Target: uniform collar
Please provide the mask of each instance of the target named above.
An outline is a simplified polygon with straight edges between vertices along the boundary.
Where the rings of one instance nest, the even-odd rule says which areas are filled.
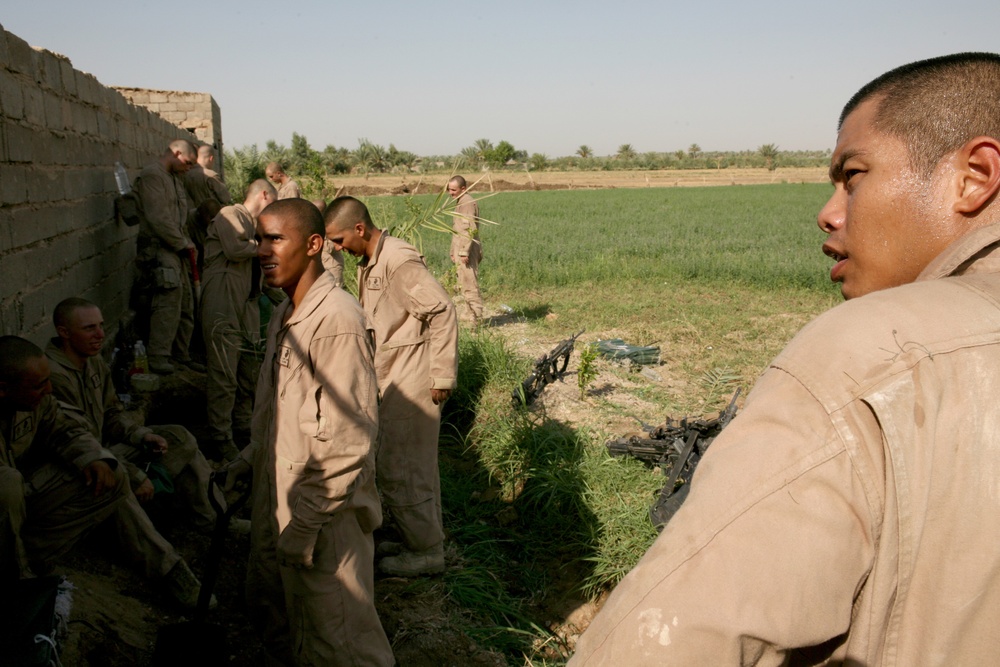
[[[339,289],[336,284],[332,275],[324,270],[310,287],[302,301],[294,310],[282,329],[295,324],[312,315],[325,298],[335,289]],[[272,316],[283,319],[287,310],[293,306],[290,297],[282,303]]]
[[[956,240],[928,264],[915,281],[931,280],[954,275],[962,275],[969,273],[1000,272],[1000,224],[991,224],[973,230]]]

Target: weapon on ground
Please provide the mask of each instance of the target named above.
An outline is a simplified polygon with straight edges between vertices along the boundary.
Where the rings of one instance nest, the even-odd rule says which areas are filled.
[[[659,533],[680,507],[690,490],[690,481],[696,467],[710,445],[722,430],[737,414],[736,402],[742,390],[738,388],[727,407],[715,419],[683,418],[678,421],[668,417],[663,424],[653,427],[643,424],[644,435],[636,435],[610,440],[605,445],[612,456],[632,456],[651,466],[660,467],[667,481],[657,494],[657,498],[649,511],[650,520]]]
[[[530,405],[542,392],[545,386],[559,378],[565,372],[568,365],[570,355],[574,348],[576,339],[586,330],[581,331],[562,341],[546,355],[540,356],[534,363],[533,369],[530,374],[512,393],[512,404],[515,408]]]

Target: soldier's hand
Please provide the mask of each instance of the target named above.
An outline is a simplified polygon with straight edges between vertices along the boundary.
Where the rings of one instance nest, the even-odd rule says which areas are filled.
[[[88,487],[92,487],[94,497],[99,497],[104,494],[106,490],[113,488],[116,484],[114,472],[106,461],[100,460],[96,460],[87,465],[83,470],[83,473]]]
[[[148,433],[143,437],[143,441],[151,452],[159,454],[167,453],[168,448],[168,443],[164,437],[152,433]]]
[[[431,394],[432,400],[435,405],[439,405],[444,403],[451,395],[451,389],[431,389]]]
[[[468,266],[469,264],[469,257],[467,256],[461,256],[460,258],[461,262],[464,266]]]
[[[317,532],[300,526],[293,519],[280,534],[277,541],[277,557],[280,565],[297,569],[311,569],[313,565],[313,554],[317,538]]]
[[[149,478],[146,478],[133,492],[136,498],[142,503],[147,502],[153,498],[155,493],[155,489],[153,484]]]
[[[238,456],[224,468],[226,475],[225,482],[223,486],[224,493],[228,495],[237,485],[242,480],[251,475],[252,471],[252,465],[241,456]]]

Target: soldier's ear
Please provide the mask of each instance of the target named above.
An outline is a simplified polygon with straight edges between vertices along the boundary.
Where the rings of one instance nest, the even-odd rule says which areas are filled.
[[[1000,188],[1000,141],[988,136],[980,136],[966,143],[956,154],[958,176],[957,189],[957,197],[954,207],[954,211],[967,215],[975,215],[987,206],[995,197]]]

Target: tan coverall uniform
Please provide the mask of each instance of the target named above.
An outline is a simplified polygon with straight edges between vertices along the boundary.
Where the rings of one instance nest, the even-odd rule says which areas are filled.
[[[301,198],[301,193],[299,187],[296,182],[292,180],[288,180],[282,185],[277,188],[277,200],[292,198]]]
[[[44,398],[34,412],[17,412],[8,420],[0,415],[0,573],[3,579],[46,572],[54,560],[69,551],[80,538],[124,506],[127,497],[134,498],[129,488],[128,477],[111,452],[107,450],[89,433],[83,420],[65,414],[50,394]],[[115,485],[95,499],[92,489],[86,485],[83,469],[96,460],[105,460],[115,472]]]
[[[332,276],[337,286],[343,286],[343,276],[345,261],[342,251],[336,249],[332,241],[328,239],[324,243],[324,249],[322,253],[322,262],[324,267]]]
[[[406,549],[422,552],[443,542],[438,444],[441,408],[432,401],[430,389],[453,389],[457,386],[458,332],[455,308],[445,291],[435,279],[414,247],[383,232],[371,259],[359,263],[359,286],[360,300],[375,330],[375,365],[382,397],[379,442],[377,458],[378,486],[400,529]]]
[[[183,174],[183,180],[190,202],[187,230],[199,251],[203,266],[204,247],[208,231],[198,217],[196,211],[205,201],[214,200],[221,207],[230,206],[233,202],[228,189],[222,181],[218,173],[213,170],[204,168],[199,165],[195,165]]]
[[[247,598],[253,620],[259,626],[271,664],[323,665],[392,665],[393,654],[374,607],[374,546],[371,532],[381,523],[381,510],[375,485],[373,445],[377,436],[377,385],[372,363],[372,346],[363,311],[350,294],[336,287],[330,274],[323,272],[295,310],[290,299],[276,307],[268,329],[267,348],[257,388],[251,444],[240,454],[254,465],[251,559],[247,577]],[[312,569],[296,569],[278,565],[275,549],[280,533],[291,524],[301,530],[318,531]]]
[[[144,449],[143,438],[151,433],[161,436],[168,441],[168,451],[162,455],[161,461],[173,479],[175,490],[170,499],[181,511],[191,511],[196,527],[207,529],[214,527],[216,515],[208,500],[209,479],[212,469],[199,448],[194,436],[183,426],[171,425],[147,427],[134,423],[127,415],[114,387],[109,366],[101,356],[86,358],[84,370],[79,370],[57,344],[58,339],[52,339],[44,350],[50,361],[52,393],[69,411],[77,411],[86,418],[92,435],[107,445],[127,470],[133,491],[148,477],[141,467],[153,459]]]
[[[478,269],[482,256],[482,248],[480,239],[478,222],[479,210],[477,201],[469,193],[464,193],[458,198],[453,218],[453,232],[450,250],[451,259],[456,265],[459,284],[465,303],[474,321],[478,322],[483,317],[483,303],[478,282]],[[468,264],[463,263],[462,258],[468,258]]]
[[[234,427],[248,430],[252,416],[254,387],[260,365],[254,351],[260,340],[260,315],[258,303],[259,291],[254,283],[253,263],[258,245],[255,239],[256,220],[242,203],[222,208],[210,227],[206,241],[201,313],[203,338],[206,342],[207,374],[207,405],[209,426],[214,440],[232,439]]]
[[[189,359],[189,348],[194,326],[194,309],[187,247],[191,242],[185,231],[188,218],[188,198],[181,180],[167,171],[158,160],[143,168],[138,189],[143,213],[138,236],[137,266],[140,272],[151,271],[154,285],[150,322],[148,354],[153,356],[173,357],[181,361]]]
[[[738,665],[742,664],[959,665],[996,665],[1000,650],[1000,408],[1000,224],[970,232],[939,255],[913,283],[851,300],[825,313],[806,326],[765,371],[736,418],[715,441],[695,473],[689,498],[634,570],[622,580],[581,640],[571,665]]]

